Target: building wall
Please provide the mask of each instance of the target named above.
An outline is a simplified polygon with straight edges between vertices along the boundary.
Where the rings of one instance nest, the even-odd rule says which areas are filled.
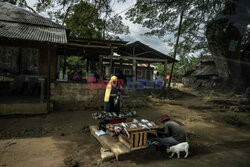
[[[124,89],[122,92],[121,98],[120,100],[121,106],[121,110],[123,110],[127,111],[131,108],[141,107],[146,105],[147,103],[147,94],[148,90],[146,89],[138,90],[140,89]]]
[[[44,47],[40,48],[40,52],[39,65],[39,75],[47,76],[48,72],[48,49],[45,45]],[[56,78],[57,59],[56,55],[56,51],[55,47],[51,47],[50,50],[51,50],[50,55],[51,53],[50,58],[51,58],[50,60],[51,68],[50,66],[51,75],[50,73],[51,80],[55,80]]]
[[[94,108],[103,107],[104,103],[104,96],[105,90],[103,89],[95,90],[97,89],[87,89],[87,85],[86,83],[74,82],[53,82],[50,87],[51,89],[51,101],[55,103],[54,104],[55,109],[60,109],[62,108],[67,110],[86,108]]]
[[[24,48],[16,47],[4,46],[0,46],[0,70],[5,70],[3,71],[15,74],[23,74],[38,75],[39,61],[39,50],[35,48]]]
[[[48,66],[48,49],[45,45],[41,45],[39,49],[35,48],[22,48],[18,47],[0,46],[0,70],[4,70],[9,72],[18,74],[20,68],[20,74],[40,75],[47,76]],[[56,71],[57,63],[56,52],[55,47],[51,47],[51,78],[53,81],[56,77]],[[19,57],[20,54],[20,59]]]

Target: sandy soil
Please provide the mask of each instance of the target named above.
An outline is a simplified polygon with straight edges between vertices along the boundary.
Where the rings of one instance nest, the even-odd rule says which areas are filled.
[[[159,119],[160,115],[165,113],[169,114],[172,119],[182,124],[183,128],[189,133],[190,155],[187,159],[169,159],[167,154],[157,152],[153,155],[148,155],[134,159],[125,161],[115,161],[100,163],[100,145],[90,134],[86,126],[98,123],[90,117],[92,112],[97,112],[93,110],[77,111],[59,111],[51,113],[47,115],[10,117],[4,117],[0,118],[0,166],[17,167],[63,167],[65,158],[71,156],[79,162],[80,166],[120,166],[118,167],[127,166],[167,166],[171,167],[194,166],[209,166],[245,167],[250,166],[250,127],[249,122],[250,116],[250,112],[236,112],[229,107],[233,104],[222,105],[211,103],[211,100],[223,100],[240,101],[241,99],[230,94],[223,94],[211,91],[199,92],[184,88],[179,88],[183,91],[194,94],[191,96],[186,95],[174,100],[154,102],[149,103],[146,107],[137,109],[136,110],[139,116],[138,119],[145,118],[160,124]],[[4,148],[4,143],[15,140],[16,144]],[[236,120],[230,121],[234,116],[238,116]]]

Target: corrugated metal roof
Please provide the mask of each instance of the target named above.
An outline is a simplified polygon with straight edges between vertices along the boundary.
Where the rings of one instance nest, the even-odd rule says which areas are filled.
[[[42,41],[50,42],[55,43],[67,43],[67,39],[66,32],[65,28],[58,24],[53,22],[50,20],[39,15],[30,12],[26,10],[6,2],[0,2],[0,37],[19,39],[27,40]]]
[[[65,29],[62,29],[50,27],[36,26],[32,26],[24,24],[8,22],[0,21],[0,37],[12,38],[17,39],[29,40],[40,41],[56,43],[67,43],[67,40],[66,33]]]
[[[52,21],[37,14],[35,14],[29,11],[14,5],[7,2],[0,2],[0,20],[3,21],[8,21],[12,22],[29,24],[45,26],[60,28],[62,28],[64,27]]]

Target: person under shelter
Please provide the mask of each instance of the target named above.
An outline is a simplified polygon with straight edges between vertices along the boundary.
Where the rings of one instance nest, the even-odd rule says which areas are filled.
[[[104,100],[105,104],[104,108],[104,112],[116,112],[116,113],[120,112],[120,94],[121,90],[119,88],[118,90],[117,84],[117,80],[118,80],[116,76],[112,76],[106,88]]]

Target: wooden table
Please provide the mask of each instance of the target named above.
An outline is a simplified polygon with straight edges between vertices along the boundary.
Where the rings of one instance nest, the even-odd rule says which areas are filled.
[[[43,103],[44,95],[44,85],[46,77],[42,76],[34,76],[24,75],[24,81],[27,82],[28,82],[28,79],[34,77],[35,77],[39,80],[37,81],[41,84],[40,97],[40,103]],[[13,85],[14,78],[12,77],[0,76],[0,81],[3,82],[11,82]]]
[[[135,159],[139,157],[142,157],[146,155],[152,155],[154,152],[155,154],[155,149],[156,148],[152,147],[141,149],[137,149],[139,150],[132,151],[126,146],[118,140],[115,138],[108,135],[98,136],[94,133],[99,130],[97,126],[90,126],[90,131],[91,133],[98,141],[103,147],[108,148],[115,154],[116,158],[116,160],[120,161],[121,160]]]

